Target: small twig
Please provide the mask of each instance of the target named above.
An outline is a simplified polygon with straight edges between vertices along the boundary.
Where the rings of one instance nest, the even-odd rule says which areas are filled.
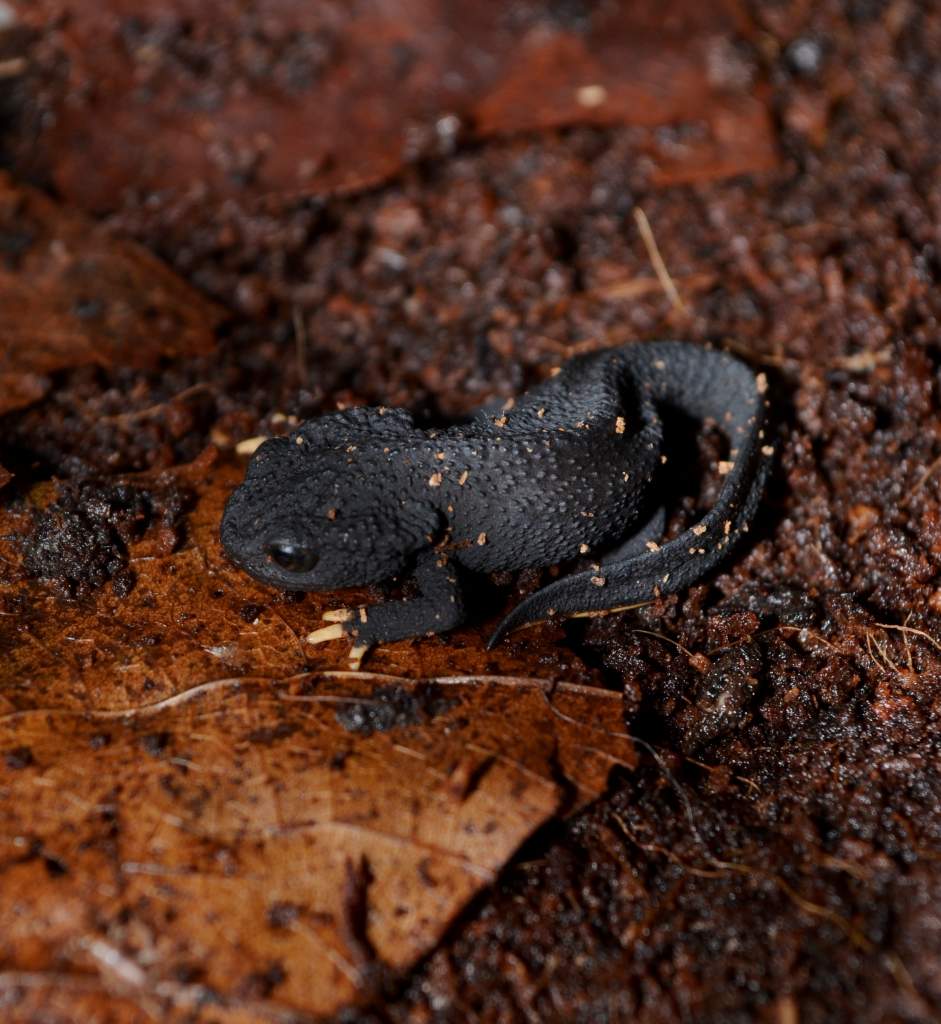
[[[629,631],[633,633],[651,636],[672,645],[687,656],[690,660],[694,658],[693,653],[678,642],[669,637],[654,631],[639,628],[635,628]]]
[[[724,770],[725,766],[715,766],[688,756],[684,758],[687,764],[691,764],[711,774],[715,772]],[[760,786],[753,780],[747,777],[735,774],[732,778],[742,783],[757,793],[761,792]]]
[[[606,609],[582,611],[569,613],[552,617],[557,621],[561,621],[566,619],[585,618],[603,618],[618,613],[646,606],[652,603],[651,601],[642,601],[636,603],[621,605]],[[549,620],[537,620],[540,621],[551,621]]]
[[[880,366],[890,363],[892,358],[892,351],[889,346],[876,351],[865,351],[835,358],[831,365],[835,368],[857,373],[870,372]]]
[[[885,640],[880,641],[874,637],[873,633],[867,630],[865,633],[867,649],[870,657],[877,665],[881,664],[887,671],[899,674],[900,672],[899,666],[894,663],[889,656]]]
[[[589,293],[591,297],[609,301],[633,301],[661,288],[660,280],[645,277],[638,278],[624,278],[615,280],[591,289]],[[684,288],[687,292],[707,290],[716,283],[716,275],[711,273],[695,273],[683,277]]]
[[[685,315],[689,315],[689,311],[682,299],[672,279],[661,255],[647,217],[643,210],[639,207],[634,207],[633,215],[653,268],[662,288],[675,309]]]
[[[826,906],[813,902],[802,895],[782,877],[768,870],[743,863],[731,862],[707,854],[706,861],[710,866],[706,868],[694,866],[685,861],[674,851],[660,845],[641,843],[621,816],[614,811],[614,816],[626,837],[642,851],[661,855],[690,875],[707,878],[720,877],[728,872],[763,879],[775,885],[798,907],[806,913],[828,921],[840,928],[854,946],[868,953],[874,952],[875,945],[846,918]]]
[[[0,79],[6,79],[20,76],[27,70],[28,64],[26,59],[22,57],[15,57],[0,61]]]
[[[885,957],[889,970],[900,989],[907,993],[912,1000],[918,1003],[921,1009],[928,1014],[927,1019],[938,1018],[932,1014],[930,1004],[917,988],[905,963],[896,952],[890,951]]]
[[[767,633],[782,632],[789,632],[803,634],[810,639],[812,639],[825,646],[837,654],[841,654],[840,649],[830,642],[821,634],[806,627],[783,625],[779,625],[766,631]]]
[[[740,355],[750,363],[770,366],[783,369],[800,366],[800,361],[794,358],[773,354],[763,354],[756,352],[732,338],[722,337],[722,347]]]
[[[777,1024],[800,1024],[799,1009],[793,994],[787,993],[777,999],[773,1005],[775,1009],[775,1016],[777,1020]]]
[[[915,494],[922,489],[931,476],[934,475],[941,466],[941,456],[939,456],[923,471],[920,477],[909,492],[899,504],[900,508],[907,508]]]
[[[875,623],[879,628],[887,630],[893,630],[908,634],[919,636],[928,642],[937,650],[941,653],[941,643],[926,631],[905,625],[900,625],[885,623]]]
[[[166,411],[172,404],[186,400],[195,395],[209,392],[213,389],[207,384],[202,382],[190,386],[162,401],[142,409],[101,417],[99,422],[120,423],[128,423],[158,415]]]

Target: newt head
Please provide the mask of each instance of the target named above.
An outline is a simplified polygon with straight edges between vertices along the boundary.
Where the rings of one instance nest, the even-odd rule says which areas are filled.
[[[413,555],[427,546],[438,525],[437,509],[410,499],[407,479],[397,480],[393,468],[366,449],[352,458],[346,445],[298,443],[296,436],[267,439],[253,455],[243,483],[233,492],[226,505],[221,526],[221,542],[229,558],[259,581],[286,590],[305,591],[366,585],[397,577],[407,568]]]

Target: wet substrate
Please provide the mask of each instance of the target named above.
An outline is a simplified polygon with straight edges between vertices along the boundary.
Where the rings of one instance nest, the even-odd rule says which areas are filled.
[[[271,413],[313,414],[351,401],[406,405],[427,420],[458,416],[486,398],[511,396],[579,346],[675,336],[730,346],[769,374],[776,405],[777,468],[751,540],[721,575],[647,609],[569,627],[559,638],[625,693],[625,720],[640,740],[641,768],[614,776],[610,797],[536,839],[412,977],[390,984],[379,1020],[926,1021],[941,1015],[941,793],[939,731],[941,708],[941,438],[938,423],[941,352],[941,82],[941,16],[926,5],[818,4],[810,12],[757,6],[745,50],[772,90],[782,167],[769,175],[654,190],[639,151],[644,133],[634,128],[582,128],[464,146],[448,158],[427,161],[374,191],[342,199],[220,203],[126,196],[109,217],[114,227],[135,236],[230,311],[217,357],[175,362],[162,373],[105,370],[64,372],[44,403],[6,417],[1,429],[17,479],[3,493],[12,502],[54,475],[72,518],[98,538],[82,566],[63,574],[72,589],[106,582],[126,503],[111,501],[112,474],[179,465],[205,447],[280,428]],[[630,211],[642,205],[688,311],[677,309],[656,285]],[[29,559],[50,552],[40,522]]]

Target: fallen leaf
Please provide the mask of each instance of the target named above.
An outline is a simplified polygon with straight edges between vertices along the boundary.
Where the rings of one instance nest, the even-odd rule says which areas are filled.
[[[606,691],[526,679],[472,678],[417,681],[342,672],[301,675],[288,680],[218,679],[156,702],[116,711],[46,708],[9,713],[0,720],[4,884],[0,892],[0,957],[9,972],[60,972],[71,978],[95,976],[105,992],[163,1006],[178,1001],[181,978],[196,979],[207,1000],[226,1008],[251,998],[266,1012],[324,1014],[369,995],[379,969],[401,971],[434,946],[462,906],[495,876],[520,843],[562,806],[567,795],[557,779],[570,778],[577,802],[601,794],[611,764],[634,765],[633,748],[620,723],[620,698]]]
[[[156,366],[161,358],[208,353],[214,347],[214,330],[222,313],[140,246],[113,237],[78,213],[62,207],[34,189],[15,185],[8,176],[0,174],[0,399],[0,414],[30,404],[43,396],[50,386],[49,374],[62,369],[89,364],[143,368]]]
[[[166,0],[156,17],[129,0],[69,5],[69,18],[54,19],[60,0],[14,0],[22,23],[41,31],[45,46],[67,55],[68,70],[42,140],[45,155],[27,154],[26,163],[45,160],[62,195],[90,210],[112,209],[126,188],[184,193],[207,189],[218,195],[349,192],[385,181],[408,161],[452,150],[461,133],[484,137],[582,123],[655,127],[679,122],[696,125],[696,131],[662,149],[654,139],[649,147],[658,178],[670,183],[768,170],[778,165],[768,101],[755,88],[748,65],[736,54],[743,23],[723,0],[707,0],[695,5],[676,0],[553,10],[496,4],[447,4],[440,0],[380,0],[365,10],[264,0],[248,8],[223,0]],[[197,75],[186,56],[194,38],[220,57],[220,65]]]

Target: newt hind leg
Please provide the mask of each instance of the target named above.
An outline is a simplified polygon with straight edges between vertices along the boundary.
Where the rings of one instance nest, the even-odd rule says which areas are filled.
[[[666,528],[666,506],[659,506],[652,513],[647,520],[616,547],[606,552],[600,560],[601,567],[605,567],[618,564],[634,558],[658,547]]]

